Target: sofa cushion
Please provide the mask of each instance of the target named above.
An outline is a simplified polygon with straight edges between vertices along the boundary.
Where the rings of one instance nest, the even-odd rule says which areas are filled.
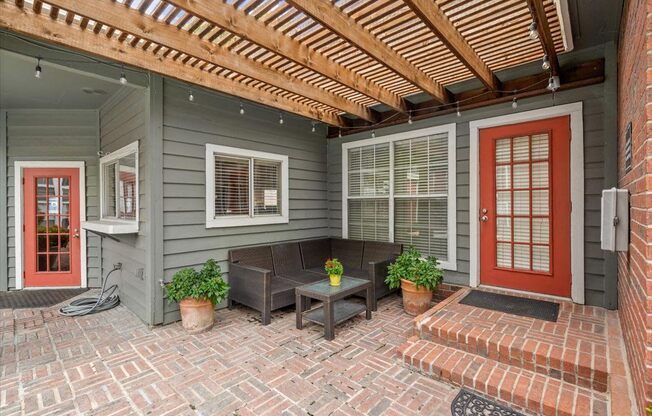
[[[317,282],[317,281],[324,280],[327,276],[315,273],[308,271],[305,270],[301,271],[297,271],[291,272],[281,275],[282,278],[288,280],[295,282],[300,285]]]
[[[326,278],[328,275],[325,270],[323,266],[317,266],[319,267],[315,267],[307,269],[307,271],[323,276],[323,278]]]
[[[331,247],[332,257],[341,261],[344,266],[345,274],[347,269],[360,269],[361,267],[364,241],[344,239],[334,238],[331,241]]]
[[[331,248],[330,239],[326,238],[322,239],[307,240],[299,242],[303,263],[304,269],[310,269],[319,267],[323,269],[324,264],[326,260],[331,257]]]
[[[274,267],[272,258],[272,254],[270,246],[257,246],[251,247],[229,250],[229,261],[235,263],[252,266],[264,269],[269,270],[274,274]]]
[[[291,272],[300,271],[303,269],[299,244],[300,243],[294,242],[292,243],[287,243],[272,245],[271,247],[272,255],[275,271],[277,275],[283,275]]]
[[[379,262],[398,257],[402,251],[402,245],[397,243],[393,243],[373,241],[365,241],[364,246],[362,260],[362,270],[368,270],[369,262]]]
[[[359,268],[345,268],[344,273],[343,275],[346,276],[368,280],[369,276],[368,271],[363,270]]]

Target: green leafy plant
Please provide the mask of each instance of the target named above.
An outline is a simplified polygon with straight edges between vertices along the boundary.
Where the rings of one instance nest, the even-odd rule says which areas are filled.
[[[331,259],[329,257],[325,263],[325,271],[330,275],[335,275],[340,276],[344,273],[343,272],[344,269],[342,264],[339,260],[335,258]]]
[[[426,258],[422,258],[421,254],[413,245],[405,251],[392,263],[388,267],[388,274],[385,282],[393,289],[399,288],[401,284],[401,278],[414,283],[417,288],[424,287],[433,292],[443,280],[443,271],[439,266],[437,259],[431,256]]]
[[[168,297],[171,301],[178,302],[187,298],[192,298],[199,301],[203,298],[210,300],[215,305],[226,299],[229,290],[229,286],[222,277],[222,272],[220,267],[215,260],[209,259],[200,271],[190,268],[185,268],[179,271],[174,274],[172,280],[166,287]]]
[[[652,415],[652,406],[648,406],[646,409],[646,410],[648,414],[648,415]]]

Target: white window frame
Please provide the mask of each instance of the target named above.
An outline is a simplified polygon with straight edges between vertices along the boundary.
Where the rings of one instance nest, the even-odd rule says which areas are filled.
[[[342,143],[342,238],[348,238],[348,202],[349,198],[348,185],[348,149],[386,143],[390,143],[390,178],[389,203],[389,241],[394,242],[394,202],[396,198],[402,198],[406,196],[394,196],[394,142],[404,140],[444,133],[448,134],[448,179],[447,206],[448,214],[447,219],[448,235],[447,260],[440,261],[440,265],[444,270],[457,271],[456,252],[457,248],[456,237],[457,232],[456,221],[456,210],[457,206],[456,202],[456,123],[452,123],[443,125],[388,135],[369,139]]]
[[[82,228],[109,234],[121,234],[138,233],[139,227],[139,142],[135,141],[123,147],[100,158],[99,163],[99,194],[100,216],[99,221],[87,221],[82,224]],[[117,217],[107,217],[104,212],[105,208],[104,193],[104,167],[124,157],[133,154],[135,158],[135,173],[136,177],[135,186],[135,219],[122,219]],[[118,213],[118,206],[116,203],[116,216]]]
[[[205,190],[206,212],[206,228],[217,228],[289,223],[289,173],[288,156],[279,154],[251,150],[212,144],[206,144],[205,157],[206,186]],[[220,155],[250,159],[249,182],[249,214],[218,217],[215,217],[215,155]],[[280,200],[281,206],[281,215],[266,215],[254,216],[253,211],[253,160],[261,160],[278,162],[282,165],[280,170],[281,178],[281,196]]]

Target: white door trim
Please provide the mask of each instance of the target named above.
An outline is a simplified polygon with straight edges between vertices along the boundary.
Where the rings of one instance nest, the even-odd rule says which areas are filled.
[[[86,220],[86,199],[85,176],[85,162],[81,161],[16,161],[14,164],[14,191],[15,197],[14,212],[14,218],[16,275],[15,279],[16,283],[16,289],[23,289],[23,266],[24,262],[23,247],[23,235],[22,231],[23,223],[23,188],[22,184],[23,170],[27,168],[75,168],[79,170],[79,193],[80,223]],[[87,288],[87,259],[86,255],[87,247],[87,236],[85,230],[80,229],[81,288]]]
[[[480,129],[569,115],[571,132],[570,166],[571,180],[570,184],[572,209],[571,216],[571,272],[572,276],[571,299],[576,303],[585,304],[584,289],[585,282],[584,273],[584,190],[583,105],[581,101],[569,104],[489,118],[469,122],[470,138],[470,172],[469,195],[470,239],[470,287],[476,287],[480,285],[479,267],[480,253],[479,220],[479,135]]]

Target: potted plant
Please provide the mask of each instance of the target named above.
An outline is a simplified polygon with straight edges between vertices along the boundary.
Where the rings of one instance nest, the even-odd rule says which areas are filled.
[[[418,315],[424,313],[430,308],[433,292],[443,280],[443,271],[439,266],[437,260],[433,257],[423,258],[418,250],[412,246],[402,253],[393,263],[388,266],[388,273],[386,281],[390,288],[395,289],[400,287],[402,291],[404,311],[411,315]]]
[[[174,274],[172,280],[166,287],[168,299],[179,303],[182,325],[191,334],[201,333],[212,328],[214,321],[214,307],[228,297],[229,285],[223,280],[221,268],[214,259],[209,259],[200,271],[190,268],[182,269]]]
[[[343,265],[339,260],[335,258],[332,259],[328,258],[325,264],[325,271],[329,274],[330,284],[332,286],[340,286],[341,282],[341,277],[343,273]]]

